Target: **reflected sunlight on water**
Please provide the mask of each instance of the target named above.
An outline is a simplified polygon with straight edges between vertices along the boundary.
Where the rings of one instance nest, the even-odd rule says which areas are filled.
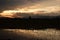
[[[4,31],[12,32],[17,34],[20,35],[24,36],[30,38],[28,37],[35,38],[39,38],[37,39],[41,38],[45,39],[44,38],[52,40],[52,39],[55,40],[59,39],[60,40],[59,36],[60,38],[60,30],[52,29],[39,30],[31,30],[19,29],[4,29]]]

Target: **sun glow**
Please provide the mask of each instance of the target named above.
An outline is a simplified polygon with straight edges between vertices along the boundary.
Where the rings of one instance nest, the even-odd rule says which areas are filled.
[[[26,8],[28,7],[24,8],[19,9],[21,8],[17,8],[13,10],[6,10],[1,13],[0,14],[1,16],[8,17],[12,17],[14,14],[19,13],[24,13],[31,14],[29,13],[38,14],[46,14],[51,12],[55,12],[60,11],[60,7],[52,6],[51,7],[39,8]]]

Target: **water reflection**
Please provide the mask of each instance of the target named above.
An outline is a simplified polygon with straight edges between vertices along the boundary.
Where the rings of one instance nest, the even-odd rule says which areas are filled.
[[[59,39],[60,40],[59,36],[60,38],[60,30],[52,29],[39,30],[31,30],[19,29],[2,29],[4,30],[0,30],[0,39],[6,39],[19,40],[38,40],[36,39],[41,40],[39,39],[46,40],[44,39],[49,40],[58,40]]]

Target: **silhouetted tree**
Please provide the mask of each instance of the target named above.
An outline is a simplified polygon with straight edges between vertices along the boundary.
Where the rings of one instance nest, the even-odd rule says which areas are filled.
[[[31,16],[29,16],[29,19],[31,19]]]

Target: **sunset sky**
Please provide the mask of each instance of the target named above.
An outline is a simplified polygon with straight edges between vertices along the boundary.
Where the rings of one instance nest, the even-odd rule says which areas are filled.
[[[41,14],[41,12],[44,13],[48,13],[53,12],[55,13],[60,11],[60,0],[0,0],[0,15],[3,16],[10,15],[9,17],[14,14],[18,12],[21,13],[31,13],[32,12],[34,14],[38,14],[36,13]],[[39,13],[37,12],[40,11]],[[43,12],[43,11],[44,11],[45,12]],[[7,16],[7,17],[8,17],[9,16]]]

